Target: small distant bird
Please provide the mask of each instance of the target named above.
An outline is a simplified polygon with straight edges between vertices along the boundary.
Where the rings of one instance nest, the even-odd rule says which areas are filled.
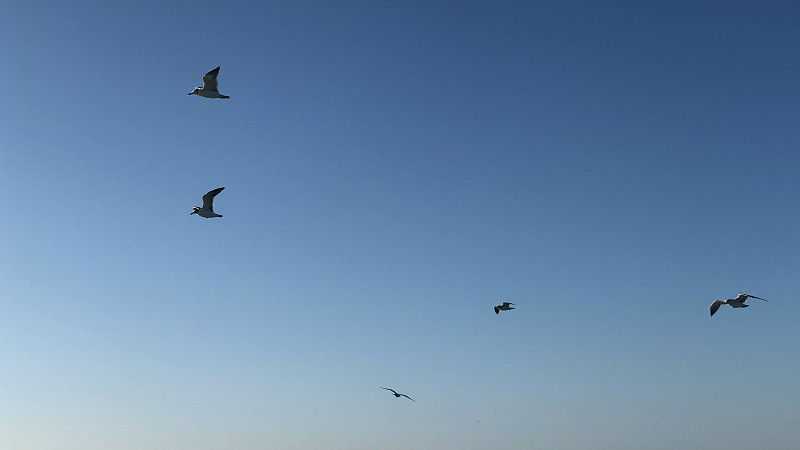
[[[217,78],[220,68],[219,66],[203,76],[203,87],[197,87],[187,95],[192,95],[192,94],[207,98],[218,98],[227,99],[231,97],[220,94],[218,90],[218,82]]]
[[[408,395],[398,393],[392,389],[383,387],[381,387],[381,389],[390,390],[392,393],[393,391],[394,396],[398,398],[402,396],[403,397],[405,397],[412,401],[416,401],[407,396]]]
[[[726,304],[734,308],[744,308],[750,306],[744,303],[748,298],[753,298],[765,301],[768,301],[762,298],[746,294],[739,293],[736,298],[724,300],[717,300],[713,302],[710,308],[710,314],[712,317],[722,304]]]
[[[503,302],[503,304],[501,305],[496,306],[495,305],[494,310],[497,315],[501,310],[506,311],[511,310],[516,308],[514,308],[509,305],[514,305],[514,303],[507,302]]]
[[[203,207],[193,206],[193,211],[190,215],[196,214],[199,216],[206,218],[223,217],[222,215],[217,214],[213,211],[214,197],[220,193],[225,187],[221,187],[208,192],[202,197],[203,201]]]

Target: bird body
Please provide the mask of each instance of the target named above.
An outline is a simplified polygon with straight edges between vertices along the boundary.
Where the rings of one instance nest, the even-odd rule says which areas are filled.
[[[746,294],[739,293],[735,298],[731,299],[721,300],[717,300],[713,302],[710,308],[710,316],[713,316],[717,311],[721,305],[726,304],[734,308],[745,308],[750,306],[744,303],[748,298],[753,298],[765,301],[768,301],[762,298]]]
[[[412,401],[415,401],[405,394],[398,393],[394,390],[389,388],[381,387],[381,389],[390,390],[393,394],[395,397],[399,398],[402,397],[400,396],[405,397]]]
[[[506,311],[510,310],[515,309],[509,305],[514,305],[514,303],[507,302],[503,302],[503,304],[494,307],[494,310],[497,315],[501,310]]]
[[[219,66],[203,76],[203,82],[205,84],[201,87],[197,87],[187,95],[196,95],[207,98],[218,98],[227,99],[231,97],[220,94],[218,90],[218,82],[217,78],[220,68]]]
[[[224,217],[221,215],[217,214],[212,211],[204,210],[202,208],[198,207],[194,207],[193,206],[194,210],[192,214],[196,214],[201,217],[208,218]]]
[[[222,191],[225,188],[223,187],[218,188],[208,192],[202,197],[203,201],[203,207],[194,206],[193,211],[190,215],[196,214],[201,217],[208,218],[223,217],[222,215],[218,214],[213,211],[214,197]]]

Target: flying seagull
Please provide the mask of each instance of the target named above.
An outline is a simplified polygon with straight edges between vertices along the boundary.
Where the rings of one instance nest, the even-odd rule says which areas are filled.
[[[389,390],[393,392],[394,396],[398,398],[402,396],[403,397],[405,397],[412,401],[416,401],[407,396],[408,395],[398,393],[392,389],[383,387],[380,388],[382,389]]]
[[[746,294],[739,293],[736,298],[724,300],[717,300],[713,302],[710,308],[710,314],[712,317],[722,304],[726,304],[734,308],[744,308],[750,306],[744,303],[748,298],[753,298],[765,301],[768,301],[762,298]]]
[[[231,97],[219,93],[218,88],[218,82],[217,78],[220,68],[219,66],[203,76],[203,87],[197,87],[191,92],[188,95],[194,94],[206,98],[218,98],[227,99]]]
[[[507,302],[503,302],[503,304],[501,305],[496,306],[495,305],[494,310],[497,315],[501,310],[506,311],[511,310],[516,308],[514,308],[509,305],[514,305],[514,303]]]
[[[202,217],[206,218],[223,217],[222,215],[217,214],[213,211],[214,197],[222,191],[225,188],[223,187],[218,188],[208,192],[202,197],[203,201],[203,207],[193,206],[193,212],[189,215],[196,214]]]

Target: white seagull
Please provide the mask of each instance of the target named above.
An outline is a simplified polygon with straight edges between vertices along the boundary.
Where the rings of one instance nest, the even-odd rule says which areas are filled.
[[[403,397],[405,397],[412,401],[415,401],[405,394],[398,393],[394,390],[389,388],[381,387],[381,389],[390,390],[394,395],[394,396],[398,398],[402,396]]]
[[[501,305],[496,306],[495,305],[494,310],[497,315],[501,310],[506,311],[511,310],[516,308],[514,308],[509,305],[514,305],[514,303],[507,302],[503,302],[503,304]]]
[[[223,187],[218,188],[208,192],[202,197],[203,201],[203,207],[193,206],[193,211],[190,215],[196,214],[199,216],[206,218],[223,217],[222,215],[217,214],[213,211],[214,197],[222,191],[225,188]]]
[[[191,92],[188,95],[194,94],[206,98],[218,98],[227,99],[231,97],[219,93],[218,88],[218,82],[217,78],[220,68],[219,66],[203,76],[203,87],[197,87]]]
[[[748,298],[753,298],[765,301],[768,301],[762,298],[746,294],[739,293],[736,298],[724,300],[717,300],[713,302],[710,308],[710,314],[712,317],[722,304],[726,304],[734,308],[744,308],[750,306],[744,303]]]

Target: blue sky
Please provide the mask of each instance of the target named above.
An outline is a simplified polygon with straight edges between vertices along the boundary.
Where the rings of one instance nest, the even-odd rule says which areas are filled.
[[[11,2],[0,17],[5,86],[0,114],[0,188],[5,195],[0,225],[0,447],[7,449],[449,449],[703,449],[798,448],[799,376],[797,285],[800,261],[798,190],[800,8],[792,2],[627,2],[351,2],[182,3],[113,5],[100,2]],[[222,101],[187,96],[207,71],[219,65]],[[709,319],[710,303],[741,292],[768,298],[742,311],[725,307]],[[206,191],[221,186],[215,209],[224,218],[208,220],[188,215]],[[518,309],[496,316],[491,307],[507,299]],[[379,386],[393,387],[418,401],[394,398]]]

